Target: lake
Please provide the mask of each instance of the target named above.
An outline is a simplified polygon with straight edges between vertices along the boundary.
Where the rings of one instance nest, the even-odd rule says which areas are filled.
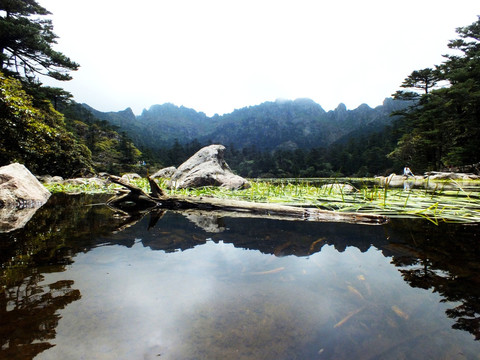
[[[480,240],[478,224],[436,224],[422,219],[392,219],[388,224],[374,226],[334,223],[321,223],[221,217],[204,212],[161,212],[129,217],[102,205],[105,196],[79,196],[56,194],[36,212],[24,228],[0,234],[1,287],[0,300],[0,359],[426,359],[480,359]]]

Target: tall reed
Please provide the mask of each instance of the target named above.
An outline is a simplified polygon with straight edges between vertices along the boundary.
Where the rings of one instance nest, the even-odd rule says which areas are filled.
[[[480,182],[474,182],[473,190],[466,190],[459,183],[454,181],[447,184],[438,182],[432,187],[428,181],[423,188],[404,189],[392,187],[388,181],[382,188],[376,184],[370,185],[363,179],[323,179],[316,181],[312,179],[277,179],[260,180],[251,180],[251,188],[243,190],[230,190],[219,187],[205,187],[194,189],[168,189],[166,180],[158,180],[159,185],[170,195],[189,196],[204,196],[260,202],[282,203],[306,207],[314,207],[330,210],[381,214],[393,217],[421,217],[436,223],[441,221],[452,222],[480,222]],[[46,185],[52,192],[114,192],[120,186],[111,184],[102,188],[91,185],[78,186],[68,185]],[[132,181],[146,192],[150,192],[149,183],[145,178]],[[358,184],[351,192],[345,185]],[[446,185],[456,187],[449,190]]]

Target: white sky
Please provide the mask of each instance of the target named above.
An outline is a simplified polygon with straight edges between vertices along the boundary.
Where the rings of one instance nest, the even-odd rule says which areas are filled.
[[[350,110],[364,103],[374,107],[397,90],[403,79],[413,71],[442,63],[442,54],[449,53],[448,41],[458,37],[454,29],[474,23],[480,13],[480,2],[476,0],[288,0],[135,0],[37,0],[51,12],[55,33],[59,36],[57,49],[81,65],[71,82],[47,84],[62,87],[73,93],[76,102],[84,102],[101,111],[116,111],[131,107],[136,114],[154,104],[169,102],[202,111],[208,115],[228,113],[239,108],[277,99],[311,98],[327,111],[333,109],[342,101]]]

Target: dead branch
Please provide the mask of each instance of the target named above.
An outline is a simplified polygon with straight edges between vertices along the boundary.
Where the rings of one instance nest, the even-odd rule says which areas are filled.
[[[110,176],[111,181],[127,188],[131,192],[115,196],[106,203],[111,206],[116,207],[128,212],[128,209],[141,209],[146,210],[156,208],[160,209],[181,210],[191,209],[206,210],[210,210],[215,212],[230,213],[236,217],[260,217],[264,218],[297,221],[337,222],[376,225],[388,223],[388,218],[381,215],[340,212],[325,210],[314,208],[308,208],[268,203],[260,203],[244,201],[206,197],[191,197],[169,196],[162,191],[153,179],[149,179],[152,190],[152,194],[147,194],[137,187],[122,180],[121,178]]]

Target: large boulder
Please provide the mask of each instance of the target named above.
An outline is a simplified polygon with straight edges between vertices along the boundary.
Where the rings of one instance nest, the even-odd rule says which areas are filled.
[[[154,178],[171,178],[177,169],[173,166],[169,167],[163,168],[159,170],[149,177]]]
[[[5,207],[38,207],[44,204],[49,198],[51,194],[24,165],[14,163],[0,168],[0,208]]]
[[[43,205],[50,197],[50,193],[35,177],[30,171],[20,164],[15,163],[7,166],[0,167],[0,232],[9,232],[23,227],[31,218],[39,207]]]
[[[211,145],[201,149],[185,162],[179,166],[171,177],[170,186],[174,188],[190,188],[208,186],[221,186],[230,189],[238,189],[250,187],[249,181],[237,175],[233,174],[231,170],[224,159],[225,146],[221,145]]]
[[[224,224],[221,216],[219,215],[213,214],[209,211],[193,210],[185,211],[184,210],[183,214],[188,220],[205,231],[211,233],[220,233],[226,230],[225,224]]]

